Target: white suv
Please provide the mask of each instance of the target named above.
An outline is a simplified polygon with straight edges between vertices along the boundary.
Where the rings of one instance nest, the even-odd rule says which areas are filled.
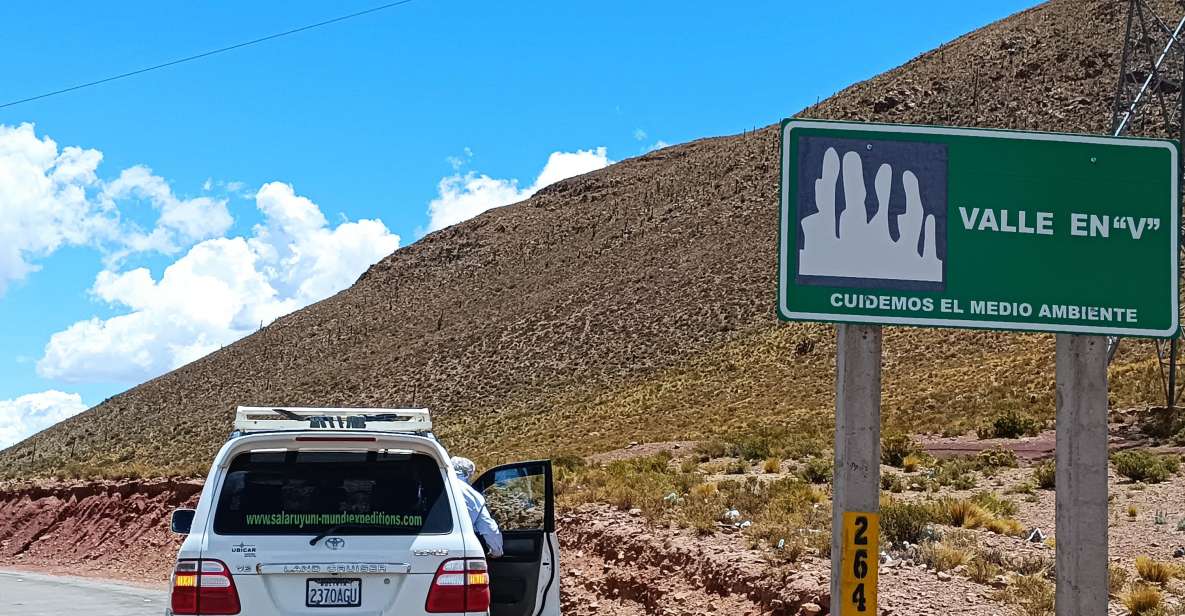
[[[239,407],[232,436],[215,457],[196,508],[173,512],[172,530],[187,535],[178,554],[168,615],[249,615],[362,616],[444,614],[459,616],[559,616],[559,547],[555,532],[551,462],[523,462],[494,468],[473,482],[504,532],[504,556],[488,560],[473,528],[449,456],[433,435],[427,410],[259,408]]]

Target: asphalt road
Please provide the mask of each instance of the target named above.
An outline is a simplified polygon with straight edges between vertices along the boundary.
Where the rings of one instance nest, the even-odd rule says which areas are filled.
[[[0,616],[163,616],[167,602],[165,589],[151,589],[115,582],[85,578],[52,576],[5,570],[0,570]]]

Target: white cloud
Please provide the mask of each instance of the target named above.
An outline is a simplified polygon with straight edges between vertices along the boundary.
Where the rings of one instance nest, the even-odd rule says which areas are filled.
[[[22,279],[37,269],[34,261],[68,245],[80,245],[113,235],[118,222],[118,212],[90,198],[98,183],[95,172],[102,157],[101,152],[73,147],[60,149],[49,137],[38,138],[31,123],[14,127],[0,125],[0,296],[9,283]]]
[[[331,229],[318,206],[285,183],[266,183],[256,194],[256,205],[264,217],[248,237],[219,238],[202,241],[165,269],[158,280],[143,267],[124,272],[106,271],[99,273],[90,291],[97,298],[123,311],[110,319],[90,318],[52,335],[36,368],[42,376],[70,382],[91,381],[139,382],[183,365],[241,337],[284,314],[324,298],[352,284],[365,269],[398,248],[399,240],[379,219],[344,222]]]
[[[142,165],[123,170],[116,179],[108,182],[99,178],[97,171],[103,157],[101,151],[70,146],[61,148],[47,136],[38,137],[33,124],[14,126],[0,125],[0,296],[9,284],[22,279],[38,269],[36,262],[65,246],[90,245],[107,252],[111,263],[131,253],[145,251],[176,252],[196,241],[222,234],[232,223],[224,201],[208,198],[183,199],[176,196],[166,182]],[[120,205],[130,200],[140,200],[149,203],[158,213],[153,228],[144,230],[121,215]]]
[[[145,200],[160,212],[156,226],[149,234],[134,230],[127,233],[124,240],[129,250],[137,251],[153,250],[171,255],[193,242],[223,235],[233,222],[224,201],[203,197],[180,199],[175,196],[171,188],[164,179],[153,174],[150,168],[141,165],[122,170],[117,179],[106,184],[101,197],[112,202],[134,198]]]
[[[579,150],[575,152],[553,152],[531,186],[520,189],[518,179],[497,179],[470,171],[464,174],[460,173],[460,159],[450,159],[456,173],[441,179],[438,186],[438,196],[429,203],[429,231],[433,231],[464,221],[490,209],[524,200],[546,186],[564,179],[603,168],[611,164],[605,147],[599,147],[593,150]]]
[[[0,450],[5,448],[56,423],[71,417],[88,408],[79,395],[55,390],[48,390],[41,392],[24,395],[14,399],[0,400]]]
[[[647,137],[646,131],[640,128],[636,128],[633,134],[635,141],[645,141]]]

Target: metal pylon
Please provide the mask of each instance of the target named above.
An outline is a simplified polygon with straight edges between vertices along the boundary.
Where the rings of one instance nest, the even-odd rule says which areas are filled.
[[[1124,134],[1179,138],[1185,151],[1185,96],[1182,92],[1185,75],[1185,17],[1175,22],[1162,19],[1149,0],[1129,0],[1123,53],[1112,111],[1112,135],[1119,136]],[[1167,341],[1156,340],[1156,352],[1166,395],[1166,407],[1173,408],[1178,397],[1176,383],[1178,356],[1178,339]],[[1119,337],[1109,337],[1108,342],[1108,361],[1114,358],[1120,343]],[[1178,0],[1174,6],[1185,11],[1185,0]]]

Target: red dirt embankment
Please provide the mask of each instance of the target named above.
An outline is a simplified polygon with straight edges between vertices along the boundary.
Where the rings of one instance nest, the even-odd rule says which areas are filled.
[[[195,505],[202,486],[201,480],[160,480],[67,483],[0,489],[0,566],[12,566],[54,572],[142,581],[162,581],[168,576],[181,540],[167,529],[172,509]]]

